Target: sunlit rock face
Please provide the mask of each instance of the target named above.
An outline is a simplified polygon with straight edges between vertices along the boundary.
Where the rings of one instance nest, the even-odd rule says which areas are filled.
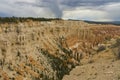
[[[69,73],[70,70],[75,67],[75,66],[80,64],[80,60],[96,53],[100,45],[110,45],[108,44],[104,44],[104,42],[109,40],[118,38],[120,35],[120,27],[118,26],[111,25],[91,24],[86,23],[82,21],[75,21],[53,20],[51,21],[30,21],[15,23],[8,23],[0,24],[0,80],[51,80],[61,80],[64,75]]]

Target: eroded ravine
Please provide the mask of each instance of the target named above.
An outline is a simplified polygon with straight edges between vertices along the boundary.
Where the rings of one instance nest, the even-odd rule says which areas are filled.
[[[32,21],[16,23],[10,23],[0,24],[0,75],[0,80],[24,80],[22,79],[31,80],[61,80],[65,74],[67,74],[76,66],[80,64],[81,59],[83,59],[92,55],[96,54],[96,50],[95,52],[96,46],[98,49],[98,45],[104,44],[106,40],[107,41],[113,38],[117,39],[120,35],[120,28],[119,26],[109,25],[105,25],[89,24],[82,21],[69,21],[59,20],[56,20],[52,21],[46,21],[36,22]]]

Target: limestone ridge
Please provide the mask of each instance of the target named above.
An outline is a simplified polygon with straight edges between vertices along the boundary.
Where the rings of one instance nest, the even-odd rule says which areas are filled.
[[[80,64],[81,59],[84,59],[85,57],[89,57],[88,58],[96,53],[96,46],[102,45],[105,41],[118,38],[120,35],[120,28],[119,26],[111,25],[93,24],[89,24],[82,21],[72,21],[58,20],[55,20],[51,21],[28,21],[16,23],[8,23],[0,24],[0,80],[61,80],[65,74],[68,74],[71,69]]]

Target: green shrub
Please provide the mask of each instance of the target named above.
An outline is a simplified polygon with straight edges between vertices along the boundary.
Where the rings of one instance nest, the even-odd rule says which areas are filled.
[[[117,40],[116,38],[116,43],[111,46],[112,48],[119,47],[120,45],[120,38],[118,38]]]
[[[104,46],[99,46],[97,52],[99,52],[105,50],[107,48]]]
[[[117,59],[120,59],[120,39],[119,37],[116,41],[116,42],[112,47],[113,52]]]
[[[120,59],[120,46],[119,46],[117,54],[117,59]]]

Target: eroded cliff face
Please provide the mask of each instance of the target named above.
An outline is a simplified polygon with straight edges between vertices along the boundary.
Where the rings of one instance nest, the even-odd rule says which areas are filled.
[[[12,23],[0,24],[0,80],[61,80],[64,75],[69,73],[69,71],[77,65],[79,65],[81,60],[85,58],[89,58],[90,56],[96,54],[99,50],[97,49],[103,45],[108,46],[111,44],[106,42],[117,38],[120,36],[120,27],[118,26],[111,25],[107,25],[89,24],[82,21],[70,21],[58,20],[54,20],[52,21],[41,21],[43,22],[31,21],[25,22],[14,24],[16,23]]]

